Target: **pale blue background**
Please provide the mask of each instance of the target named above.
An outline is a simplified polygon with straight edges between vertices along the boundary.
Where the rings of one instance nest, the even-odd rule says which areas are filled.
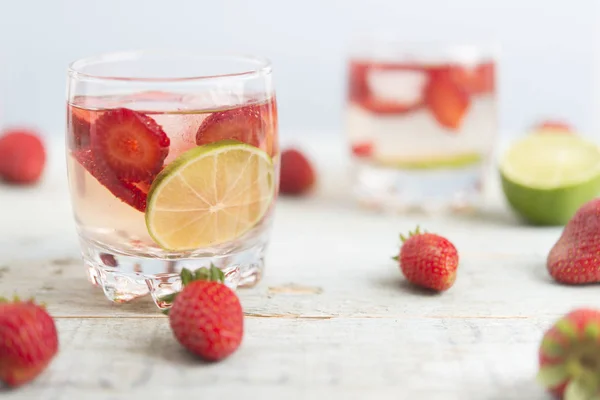
[[[60,135],[64,121],[65,67],[73,59],[107,51],[154,47],[176,47],[207,51],[235,51],[265,55],[274,62],[283,133],[304,130],[337,132],[341,131],[345,78],[345,44],[352,33],[377,28],[396,31],[405,38],[414,39],[447,37],[497,39],[503,46],[500,123],[504,131],[519,131],[541,116],[548,115],[569,118],[583,131],[596,132],[594,77],[594,47],[598,45],[595,29],[600,17],[596,9],[596,0],[304,0],[100,0],[0,0],[0,124],[35,124],[48,134]]]

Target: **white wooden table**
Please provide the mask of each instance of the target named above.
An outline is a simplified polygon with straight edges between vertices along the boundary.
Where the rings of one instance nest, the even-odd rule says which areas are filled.
[[[148,299],[120,306],[108,302],[100,291],[89,286],[79,259],[68,197],[60,143],[53,147],[48,173],[42,185],[32,189],[16,189],[0,186],[0,294],[34,295],[47,303],[60,332],[60,351],[48,370],[32,384],[14,392],[0,392],[3,399],[186,399],[190,398],[215,399],[461,399],[533,400],[550,398],[535,383],[538,344],[545,329],[559,316],[577,306],[598,305],[598,287],[566,287],[553,284],[545,270],[545,257],[561,229],[523,227],[507,210],[493,185],[488,204],[479,215],[460,218],[426,218],[376,215],[357,208],[347,194],[343,159],[338,156],[340,145],[320,145],[311,147],[321,174],[319,191],[312,197],[299,200],[280,199],[264,279],[257,287],[239,291],[246,314],[245,337],[239,351],[222,363],[207,365],[188,356],[173,339],[166,319]],[[460,251],[460,270],[454,288],[441,295],[426,294],[405,284],[395,263],[389,259],[398,250],[398,235],[419,224],[452,240]]]

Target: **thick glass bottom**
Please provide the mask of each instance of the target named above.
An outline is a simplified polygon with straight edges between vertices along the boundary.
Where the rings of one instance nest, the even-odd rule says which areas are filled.
[[[212,264],[221,269],[225,274],[227,285],[232,288],[253,286],[260,280],[264,269],[264,257],[268,241],[263,237],[250,246],[240,250],[226,254],[211,256],[187,258],[162,258],[125,255],[103,247],[97,243],[81,238],[81,246],[84,263],[87,269],[88,277],[91,283],[101,288],[108,299],[117,303],[127,302],[149,294],[157,306],[162,309],[167,308],[171,305],[162,299],[166,295],[181,290],[181,282],[179,274],[183,268],[193,270],[203,267],[208,267]]]
[[[418,169],[407,169],[383,167],[365,162],[357,162],[354,166],[353,186],[354,193],[361,206],[379,211],[390,212],[416,212],[420,213],[457,212],[468,212],[474,210],[481,200],[484,171],[484,166],[483,162],[454,168]]]

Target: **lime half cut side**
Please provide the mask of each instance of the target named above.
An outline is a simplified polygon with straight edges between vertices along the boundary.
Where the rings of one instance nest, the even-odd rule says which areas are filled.
[[[193,148],[182,154],[164,169],[157,177],[150,188],[145,218],[149,233],[158,245],[167,250],[176,251],[192,250],[214,246],[239,238],[260,222],[270,208],[274,194],[274,168],[271,158],[263,151],[255,147],[237,141],[225,140]]]
[[[549,225],[565,225],[581,205],[597,196],[600,192],[600,150],[598,146],[575,135],[545,134],[543,135],[531,135],[514,143],[505,154],[500,163],[500,169],[503,191],[510,206],[526,220],[534,224]]]

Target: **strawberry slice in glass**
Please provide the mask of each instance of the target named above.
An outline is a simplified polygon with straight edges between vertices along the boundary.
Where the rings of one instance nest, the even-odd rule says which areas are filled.
[[[276,128],[272,118],[267,118],[276,111],[267,103],[262,105],[251,105],[239,108],[214,113],[204,120],[197,132],[196,137],[196,145],[203,145],[225,140],[237,140],[261,149],[270,155],[273,155],[276,145],[273,140]]]
[[[91,147],[95,158],[101,161],[114,173],[117,178],[130,182],[139,182],[153,179],[162,168],[169,151],[170,139],[159,125],[151,118],[141,113],[125,108],[118,108],[106,112],[96,120],[91,133]]]
[[[425,92],[425,100],[428,107],[438,123],[449,130],[456,131],[460,128],[463,120],[467,113],[470,103],[469,95],[465,89],[459,85],[452,79],[451,72],[447,69],[441,69],[432,71],[429,82],[426,87]]]

